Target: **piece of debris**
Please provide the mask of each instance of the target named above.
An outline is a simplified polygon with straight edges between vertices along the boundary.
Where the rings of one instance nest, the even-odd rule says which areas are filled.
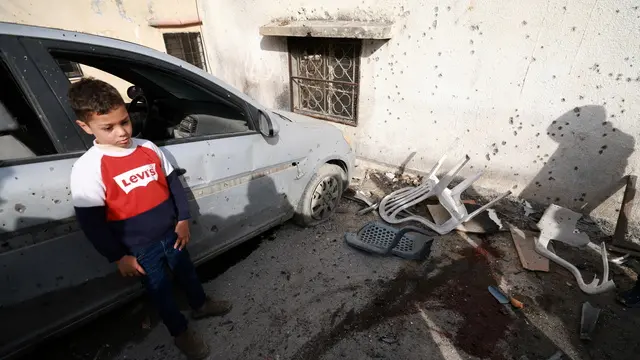
[[[463,181],[450,190],[448,186],[464,166],[471,159],[468,155],[440,179],[435,175],[444,162],[446,155],[440,159],[425,178],[422,184],[416,187],[406,187],[395,191],[383,198],[379,207],[381,216],[385,221],[395,224],[411,221],[417,221],[427,226],[442,235],[451,232],[460,224],[468,221],[486,210],[498,201],[509,195],[510,191],[503,194],[469,214],[460,198],[461,193],[471,186],[483,173],[479,172]],[[435,196],[450,215],[450,219],[439,225],[421,216],[407,216],[405,211],[415,205]]]
[[[576,224],[581,215],[568,209],[552,204],[547,209],[538,223],[538,227],[541,232],[540,236],[563,242],[571,246],[578,247],[586,245],[590,242],[588,235],[576,231]]]
[[[365,206],[371,206],[373,203],[373,199],[369,198],[372,196],[371,192],[366,192],[359,190],[355,191],[351,189],[349,189],[351,193],[352,194],[346,194],[342,197],[351,201],[359,203]]]
[[[543,215],[538,225],[541,230],[541,234],[535,239],[535,249],[540,254],[569,270],[575,277],[581,290],[586,293],[591,294],[598,294],[615,288],[615,283],[609,279],[609,266],[605,243],[601,244],[601,254],[603,265],[603,277],[601,284],[595,275],[593,281],[588,284],[584,282],[582,274],[578,268],[560,257],[548,249],[549,244],[552,239],[564,242],[570,245],[574,245],[581,244],[586,245],[590,242],[587,235],[579,233],[575,230],[575,226],[581,215],[565,208],[552,204],[547,209]]]
[[[367,207],[357,212],[358,215],[364,215],[378,208],[379,202],[373,199],[372,200],[372,195],[370,192],[367,194],[362,191],[359,190],[355,192],[354,198],[361,201],[366,204]]]
[[[506,295],[503,294],[499,289],[494,286],[489,286],[488,289],[492,296],[502,304],[509,304],[510,302]]]
[[[617,265],[621,265],[628,261],[630,254],[626,254],[624,255],[610,260],[610,262],[615,264]]]
[[[498,288],[493,286],[489,286],[488,289],[491,294],[499,303],[503,305],[507,313],[512,316],[515,317],[516,315],[512,309],[511,308],[511,304],[509,298],[501,292]]]
[[[591,340],[591,335],[596,325],[601,309],[593,307],[589,302],[584,302],[582,308],[581,322],[580,331],[580,338],[583,340]]]
[[[485,212],[487,213],[489,218],[498,226],[498,230],[503,230],[503,226],[502,222],[499,217],[495,209],[491,208],[490,208]]]
[[[562,358],[563,354],[564,353],[560,350],[556,351],[548,360],[560,360]]]
[[[491,218],[488,211],[480,214],[472,219],[458,225],[454,230],[470,233],[486,233],[490,234],[498,232],[500,228],[496,222]],[[435,223],[439,225],[443,224],[452,217],[447,210],[440,204],[429,204],[427,207]],[[463,203],[468,212],[472,212],[479,208],[480,206],[467,203]],[[494,209],[489,209],[490,211]]]
[[[523,205],[524,213],[525,217],[530,217],[528,216],[536,212],[535,211],[529,202],[525,200],[523,203]]]
[[[629,220],[633,211],[636,192],[637,175],[626,175],[626,185],[619,214],[617,221],[616,226],[612,240],[612,244],[621,247],[628,248],[632,250],[640,251],[640,246],[631,242],[626,240],[628,225]]]
[[[345,240],[348,245],[367,252],[382,255],[392,254],[407,259],[421,260],[425,258],[429,255],[434,238],[434,233],[428,230],[414,227],[406,227],[400,230],[379,222],[371,221],[364,226],[356,233],[345,233]]]
[[[392,334],[388,334],[379,338],[379,340],[385,343],[389,344],[393,344],[398,342],[398,340],[396,336]]]
[[[516,308],[520,309],[524,308],[524,304],[518,300],[511,296],[508,296],[504,294],[501,290],[494,286],[489,286],[488,289],[492,296],[499,302],[504,305],[509,304]]]
[[[512,237],[512,238],[523,268],[532,271],[540,271],[549,272],[549,260],[536,252],[535,247],[535,232],[522,230],[510,224],[509,227]]]
[[[635,257],[640,258],[640,251],[635,251],[623,248],[613,245],[609,245],[608,249],[614,252],[632,256]]]
[[[391,172],[387,172],[386,174],[385,172],[385,175],[388,179],[393,181],[394,180],[396,179],[396,174],[395,174]]]
[[[516,308],[521,309],[523,309],[524,308],[524,304],[520,301],[514,298],[515,297],[510,297],[509,300],[511,305]]]

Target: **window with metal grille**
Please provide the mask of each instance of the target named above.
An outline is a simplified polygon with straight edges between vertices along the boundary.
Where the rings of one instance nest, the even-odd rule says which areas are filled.
[[[204,54],[204,49],[200,33],[196,32],[185,32],[183,33],[167,33],[163,34],[165,44],[168,54],[181,59],[206,71],[207,71],[207,67]]]
[[[359,86],[360,56],[361,43],[359,40],[318,38],[289,38],[288,42],[290,57],[290,79],[292,111],[318,118],[355,126],[357,126]]]
[[[57,62],[60,68],[65,74],[69,79],[78,78],[83,76],[82,70],[79,64],[75,62],[67,60],[61,59],[56,59]]]

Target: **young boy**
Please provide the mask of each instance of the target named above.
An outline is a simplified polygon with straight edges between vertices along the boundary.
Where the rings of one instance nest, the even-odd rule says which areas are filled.
[[[172,285],[165,269],[169,268],[187,295],[193,319],[227,314],[232,308],[228,301],[213,301],[206,296],[197,276],[186,247],[190,237],[188,220],[190,216],[186,194],[176,172],[160,150],[150,141],[131,138],[132,126],[124,101],[116,89],[108,83],[88,77],[70,86],[69,101],[78,118],[77,123],[85,132],[95,137],[94,145],[75,162],[71,174],[71,191],[77,219],[86,236],[98,251],[110,261],[115,262],[122,276],[140,276],[164,323],[175,340],[176,346],[190,359],[202,359],[208,355],[208,346],[199,335],[187,327],[187,321],[180,311],[172,295]]]

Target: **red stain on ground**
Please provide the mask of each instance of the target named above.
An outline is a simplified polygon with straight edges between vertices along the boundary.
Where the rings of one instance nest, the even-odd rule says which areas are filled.
[[[445,285],[435,289],[435,296],[443,303],[442,308],[450,310],[459,314],[463,320],[456,334],[451,339],[455,345],[470,355],[482,358],[502,359],[503,355],[496,350],[497,343],[504,338],[514,320],[509,315],[505,314],[504,309],[488,291],[488,286],[495,286],[497,282],[493,275],[494,271],[491,266],[491,252],[487,251],[485,246],[472,249],[466,249],[459,254],[464,256],[467,264],[466,269],[457,272]]]

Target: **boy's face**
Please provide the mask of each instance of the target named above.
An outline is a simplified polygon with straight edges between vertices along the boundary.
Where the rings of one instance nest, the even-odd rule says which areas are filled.
[[[124,105],[120,105],[109,112],[105,114],[100,115],[96,113],[92,113],[86,121],[77,120],[76,122],[87,134],[94,135],[98,144],[115,146],[125,148],[129,146],[132,132],[132,126],[128,112]]]

